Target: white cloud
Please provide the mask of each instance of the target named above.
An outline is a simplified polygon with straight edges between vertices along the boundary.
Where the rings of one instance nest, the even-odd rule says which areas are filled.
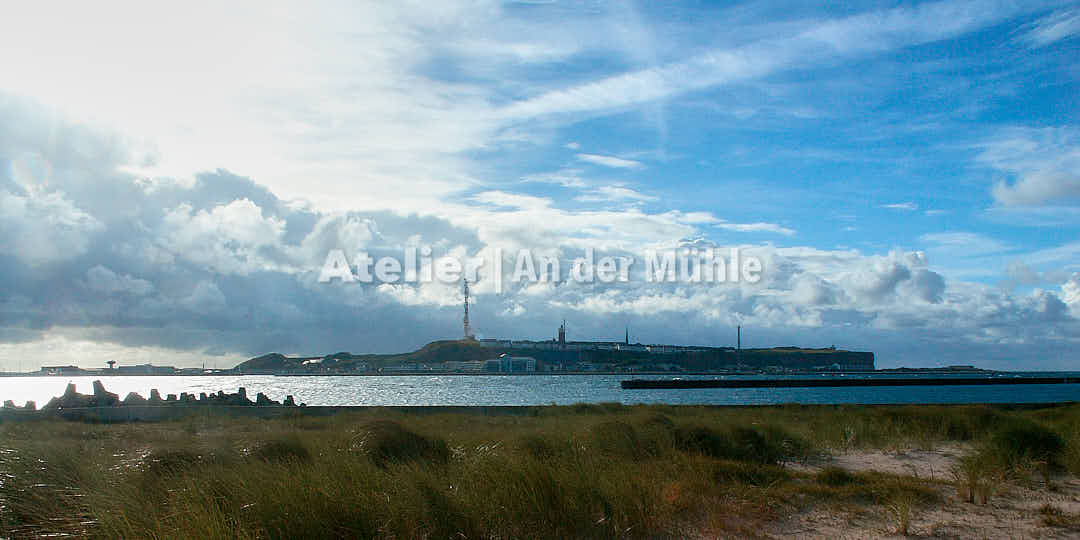
[[[427,79],[417,74],[417,66],[429,60],[430,43],[447,43],[448,33],[474,27],[478,37],[501,15],[496,3],[475,12],[460,4],[440,6],[353,4],[280,5],[270,10],[257,3],[240,2],[226,7],[203,4],[183,8],[124,2],[68,9],[63,20],[56,19],[53,6],[27,4],[6,12],[0,39],[0,63],[5,66],[4,89],[63,106],[79,120],[109,125],[150,142],[159,158],[147,166],[131,165],[143,175],[189,178],[198,171],[220,167],[247,171],[287,198],[307,198],[325,209],[371,207],[420,207],[473,183],[457,153],[493,144],[499,127],[490,117],[487,92],[479,87]],[[199,27],[200,38],[194,43],[185,29]]]
[[[612,168],[633,169],[638,169],[644,167],[642,163],[638,161],[610,156],[595,154],[578,153],[576,157],[579,160],[594,164]]]
[[[114,294],[118,293],[142,296],[152,293],[154,289],[153,284],[146,280],[135,278],[128,274],[117,274],[108,268],[98,264],[88,270],[86,276],[86,282],[88,287],[93,290],[107,294]]]
[[[535,173],[527,175],[521,178],[525,182],[533,182],[555,184],[570,188],[585,188],[587,184],[582,177],[583,171],[576,169],[565,169],[554,172],[540,173]]]
[[[737,232],[767,232],[780,234],[788,236],[792,236],[796,234],[795,230],[776,224],[763,222],[751,223],[733,223],[723,222],[714,224],[713,226],[720,229],[736,231]]]
[[[374,220],[353,215],[337,214],[329,214],[321,217],[314,226],[313,230],[304,237],[301,246],[301,260],[308,261],[318,261],[325,258],[326,254],[335,249],[345,249],[351,252],[367,248],[378,238],[377,225]]]
[[[880,206],[887,209],[907,211],[913,211],[918,210],[919,207],[916,203],[908,201],[910,202],[893,203]]]
[[[437,282],[414,285],[385,283],[377,286],[378,292],[391,298],[395,301],[407,306],[432,306],[441,307],[458,306],[461,302],[460,292],[456,284],[452,285]]]
[[[1070,308],[1074,317],[1080,318],[1080,273],[1074,273],[1062,286],[1062,299]]]
[[[943,1],[923,5],[870,12],[830,21],[810,23],[792,32],[789,37],[752,43],[739,47],[709,51],[686,60],[629,72],[563,89],[551,91],[511,104],[499,112],[510,121],[573,113],[605,113],[702,89],[763,76],[796,66],[803,67],[835,59],[941,40],[1003,20],[1021,8],[1004,2],[986,1]]]
[[[1080,263],[1076,262],[1080,255],[1080,247],[1074,243],[1019,255],[1018,259],[1010,261],[1006,267],[1007,278],[1001,285],[1010,289],[1023,285],[1032,286],[1041,286],[1066,282],[1080,270]]]
[[[910,266],[903,261],[900,254],[895,253],[888,257],[872,258],[848,276],[851,286],[855,298],[870,305],[885,301],[896,291],[896,287],[902,282],[911,278],[912,270]]]
[[[751,223],[735,223],[719,218],[711,213],[698,211],[689,212],[671,211],[664,214],[682,223],[698,225],[706,225],[718,229],[745,233],[764,232],[780,234],[788,236],[795,235],[796,231],[778,224],[761,222]]]
[[[471,198],[478,202],[504,207],[521,209],[526,210],[530,209],[541,210],[551,206],[551,200],[546,198],[511,193],[503,191],[485,191],[475,195]]]
[[[93,237],[105,229],[102,222],[78,207],[59,192],[53,192],[21,196],[5,191],[0,191],[0,237],[0,253],[11,255],[30,266],[38,266],[70,260],[86,253]]]
[[[1080,176],[1069,172],[1055,171],[1033,171],[1022,176],[1019,181],[1011,185],[1004,182],[997,183],[993,189],[993,196],[997,202],[1007,205],[1035,205],[1047,202],[1061,202],[1080,198]]]
[[[815,306],[834,305],[840,301],[842,293],[838,287],[813,274],[802,274],[793,279],[794,285],[791,291],[791,300],[798,305]]]
[[[587,193],[575,197],[575,201],[584,202],[609,201],[636,201],[640,202],[657,200],[656,196],[647,195],[623,186],[600,186],[585,192]]]
[[[919,240],[924,243],[931,244],[932,249],[951,256],[968,257],[975,257],[999,254],[1016,249],[1011,245],[981,234],[969,232],[945,232],[943,233],[931,233],[920,236]]]
[[[683,223],[696,224],[711,224],[722,223],[723,221],[711,213],[699,211],[693,212],[671,211],[666,214]]]
[[[1006,130],[1000,135],[983,143],[978,160],[982,163],[1015,178],[1013,182],[999,181],[994,185],[992,193],[996,202],[1005,206],[1043,205],[1050,206],[1057,204],[1075,205],[1080,199],[1080,131],[1070,128],[1014,128]]]
[[[1035,289],[1032,294],[1029,300],[1031,306],[1037,318],[1049,322],[1054,322],[1066,320],[1069,317],[1068,312],[1069,308],[1058,296],[1051,292]]]
[[[438,8],[412,4],[329,4],[280,6],[267,10],[256,4],[153,9],[133,3],[75,9],[64,21],[55,21],[51,8],[29,3],[7,13],[5,31],[0,34],[0,58],[8,90],[62,105],[77,117],[115,126],[120,133],[137,136],[153,160],[132,160],[128,167],[147,176],[191,177],[196,171],[221,167],[251,175],[285,199],[310,199],[322,210],[382,210],[429,213],[447,198],[475,188],[492,188],[492,179],[477,176],[469,152],[526,144],[550,136],[550,127],[532,121],[546,115],[577,111],[599,115],[693,90],[850,56],[946,38],[1008,18],[1018,8],[993,1],[953,1],[871,12],[832,21],[805,20],[785,23],[786,38],[766,40],[761,32],[751,32],[749,44],[728,38],[719,49],[666,65],[655,50],[666,45],[650,35],[630,9],[559,12],[568,17],[521,19],[498,2],[446,3]],[[611,43],[624,41],[634,66],[654,66],[596,79],[594,72],[573,83],[522,81],[512,76],[521,63],[559,62],[583,51],[610,51]],[[452,80],[430,73],[432,64],[468,74]],[[630,159],[600,156],[607,166],[641,163]],[[189,44],[185,28],[200,27],[200,43]]]
[[[162,245],[176,256],[225,274],[241,274],[278,267],[263,249],[275,248],[284,232],[284,221],[271,217],[265,217],[261,209],[248,199],[237,199],[226,205],[217,206],[208,210],[195,210],[189,205],[183,204],[167,212],[163,218]]]
[[[1030,264],[1039,265],[1056,265],[1060,267],[1073,268],[1080,267],[1080,241],[1073,241],[1051,248],[1047,248],[1034,251],[1024,255],[1024,260]]]
[[[918,268],[913,271],[909,281],[901,287],[910,292],[913,297],[928,303],[938,303],[942,302],[944,293],[946,289],[946,284],[944,278],[939,274],[925,268]]]
[[[1080,33],[1080,10],[1075,10],[1060,11],[1040,19],[1032,24],[1029,31],[1023,36],[1025,41],[1035,47],[1043,47],[1062,40],[1073,38]]]

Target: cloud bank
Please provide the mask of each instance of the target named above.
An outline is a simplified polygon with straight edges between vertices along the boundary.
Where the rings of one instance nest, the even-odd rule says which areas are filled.
[[[409,246],[432,246],[437,254],[471,255],[527,247],[568,261],[590,247],[611,254],[641,257],[645,248],[727,248],[702,236],[708,229],[785,232],[763,224],[733,224],[708,214],[562,208],[550,199],[488,190],[474,197],[468,213],[451,218],[381,211],[324,212],[288,203],[254,181],[225,170],[201,173],[190,183],[164,179],[152,181],[125,172],[127,151],[115,140],[64,121],[41,122],[41,106],[9,98],[0,112],[0,157],[11,164],[32,158],[50,165],[36,175],[5,173],[0,190],[0,215],[5,233],[0,256],[4,290],[0,319],[7,341],[27,343],[30,350],[43,340],[92,340],[124,347],[172,351],[238,357],[268,352],[398,351],[460,333],[458,286],[437,283],[388,285],[320,284],[316,278],[329,249],[391,253]],[[1047,339],[1070,344],[1076,340],[1077,281],[1075,275],[1057,291],[1041,290],[1017,296],[977,284],[945,281],[922,252],[897,249],[883,255],[737,242],[736,246],[764,260],[763,280],[758,283],[685,284],[675,283],[582,284],[570,282],[511,284],[507,292],[495,295],[484,280],[477,284],[473,323],[483,335],[547,338],[555,321],[568,317],[578,337],[608,338],[628,324],[637,338],[726,345],[735,324],[753,330],[760,345],[794,342],[805,345],[841,344],[877,350],[879,336],[918,341],[923,349],[979,350],[983,347],[1031,346]],[[49,131],[60,144],[42,145],[26,131]],[[938,244],[972,243],[969,237],[942,235],[929,238]],[[84,149],[109,150],[87,156]]]

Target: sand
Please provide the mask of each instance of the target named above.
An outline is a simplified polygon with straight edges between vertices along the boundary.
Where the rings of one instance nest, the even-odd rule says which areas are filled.
[[[1074,477],[1058,476],[1053,479],[1053,489],[1048,489],[1040,480],[1028,485],[1007,484],[986,504],[972,504],[961,499],[952,483],[951,466],[968,449],[954,445],[931,450],[873,451],[854,451],[836,455],[820,464],[795,467],[806,472],[815,472],[826,466],[838,466],[854,472],[872,470],[933,480],[943,499],[933,507],[917,507],[912,510],[908,537],[941,538],[1015,539],[1022,538],[1080,538],[1080,527],[1048,526],[1040,509],[1049,504],[1068,515],[1080,515],[1080,480]],[[835,506],[830,508],[815,508],[780,520],[764,533],[769,538],[826,538],[833,539],[904,538],[896,530],[898,521],[886,506],[858,507]]]

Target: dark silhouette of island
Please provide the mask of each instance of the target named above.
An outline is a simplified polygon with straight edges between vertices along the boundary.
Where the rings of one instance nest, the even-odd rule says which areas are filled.
[[[435,341],[413,352],[398,354],[356,354],[341,352],[324,356],[288,356],[278,353],[271,353],[248,360],[233,368],[238,374],[362,374],[424,372],[465,372],[488,373],[523,372],[671,372],[756,371],[773,372],[796,371],[871,371],[875,370],[873,353],[826,348],[781,347],[754,349],[723,347],[656,345],[621,342],[524,341],[463,339]]]

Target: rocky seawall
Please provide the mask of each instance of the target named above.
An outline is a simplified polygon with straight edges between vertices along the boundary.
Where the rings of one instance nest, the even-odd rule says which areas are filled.
[[[276,401],[261,393],[257,393],[254,400],[250,399],[245,388],[241,387],[234,393],[191,393],[169,394],[163,398],[157,389],[151,389],[148,398],[132,391],[121,400],[118,394],[107,391],[101,381],[93,381],[93,394],[80,394],[73,383],[68,385],[63,395],[53,398],[39,409],[34,401],[28,401],[21,407],[7,399],[0,408],[0,417],[5,419],[25,417],[53,416],[66,419],[112,421],[155,420],[178,418],[202,411],[218,410],[239,415],[265,417],[279,416],[289,411],[297,411],[308,407],[303,403],[297,404],[293,396],[289,394],[283,402]]]

